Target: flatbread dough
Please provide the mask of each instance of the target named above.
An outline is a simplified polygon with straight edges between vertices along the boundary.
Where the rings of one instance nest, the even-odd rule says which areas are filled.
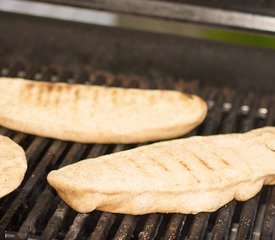
[[[230,134],[207,136],[197,136],[188,138],[157,143],[133,149],[82,161],[49,173],[47,180],[57,191],[60,197],[70,206],[80,212],[89,212],[96,209],[118,213],[133,214],[145,214],[158,212],[167,213],[185,213],[212,212],[234,199],[245,201],[257,194],[264,184],[275,184],[275,127],[267,127],[240,134]]]
[[[78,84],[55,83],[26,80],[22,79],[0,78],[0,125],[4,126],[11,129],[41,136],[64,140],[87,143],[134,143],[166,139],[178,137],[190,131],[203,121],[207,112],[207,105],[202,99],[194,95],[188,95],[177,91],[161,90],[149,90],[116,88],[97,86],[90,86]]]
[[[8,194],[17,188],[21,183],[24,177],[27,167],[27,162],[24,150],[16,143],[12,140],[10,138],[0,135],[0,198]]]

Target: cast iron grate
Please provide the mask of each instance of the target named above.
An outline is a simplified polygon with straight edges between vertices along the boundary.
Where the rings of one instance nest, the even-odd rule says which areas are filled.
[[[275,239],[275,187],[267,186],[255,197],[244,203],[232,201],[214,213],[202,213],[195,215],[171,214],[151,214],[140,216],[134,216],[95,211],[89,214],[80,214],[70,209],[56,194],[46,182],[46,176],[49,171],[71,163],[87,157],[94,157],[113,152],[136,147],[136,145],[114,145],[82,144],[37,137],[13,131],[0,127],[0,133],[9,136],[26,150],[29,167],[25,178],[20,188],[0,200],[0,239],[91,239],[95,240],[104,239],[264,239]],[[185,83],[182,79],[175,82],[158,79],[145,80],[137,78],[129,78],[99,71],[87,72],[76,74],[51,68],[27,68],[21,64],[9,65],[0,63],[0,72],[1,76],[23,77],[32,79],[54,81],[82,82],[84,84],[96,84],[114,86],[150,88],[165,88],[183,90],[201,95],[208,102],[209,110],[207,117],[203,124],[188,135],[206,135],[219,133],[244,132],[254,128],[269,125],[275,125],[275,99],[271,96],[262,96],[240,92],[231,89],[203,86],[195,82]]]

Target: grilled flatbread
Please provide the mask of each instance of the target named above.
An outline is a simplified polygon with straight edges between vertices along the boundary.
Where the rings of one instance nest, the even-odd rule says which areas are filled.
[[[27,167],[27,162],[24,150],[17,144],[13,141],[7,137],[0,135],[0,198],[6,195],[16,189],[21,183],[24,177]]]
[[[204,101],[197,96],[184,94],[176,91],[160,90],[148,90],[113,88],[75,84],[42,82],[19,79],[0,78],[0,125],[16,130],[41,136],[65,140],[88,143],[134,143],[173,138],[178,137],[188,132],[202,122],[206,115],[207,107]]]
[[[80,212],[89,212],[96,209],[118,213],[133,214],[143,214],[159,212],[166,213],[185,213],[212,212],[234,199],[244,201],[254,196],[262,188],[263,184],[275,184],[275,127],[266,127],[243,134],[230,134],[209,136],[203,137],[199,136],[157,143],[133,149],[82,161],[51,172],[47,177],[49,184],[55,188],[62,199],[74,209]]]

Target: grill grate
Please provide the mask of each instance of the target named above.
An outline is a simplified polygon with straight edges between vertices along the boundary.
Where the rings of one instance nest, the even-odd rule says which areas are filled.
[[[0,238],[13,239],[118,239],[235,239],[275,239],[275,187],[267,186],[255,197],[244,203],[232,201],[214,213],[201,213],[196,215],[170,214],[150,214],[142,216],[136,216],[117,214],[95,211],[89,214],[81,214],[77,213],[66,206],[46,182],[46,175],[50,170],[59,168],[87,157],[94,157],[135,147],[138,145],[107,145],[74,143],[37,137],[9,130],[4,128],[0,128],[0,133],[9,136],[26,150],[29,165],[27,173],[21,187],[6,197],[0,199]],[[275,125],[275,99],[270,96],[261,96],[240,92],[230,89],[222,89],[210,86],[203,86],[195,82],[186,83],[182,80],[165,82],[159,79],[152,79],[148,81],[132,77],[116,76],[99,71],[90,71],[80,74],[76,74],[69,72],[61,72],[57,69],[43,68],[27,68],[23,65],[16,64],[11,66],[1,63],[0,68],[1,75],[8,76],[17,76],[41,80],[79,82],[87,84],[94,84],[116,86],[150,88],[172,88],[180,90],[184,87],[188,92],[194,92],[202,96],[207,100],[209,107],[209,112],[205,121],[200,127],[192,131],[189,135],[206,135],[219,133],[244,132],[256,127],[267,125]]]

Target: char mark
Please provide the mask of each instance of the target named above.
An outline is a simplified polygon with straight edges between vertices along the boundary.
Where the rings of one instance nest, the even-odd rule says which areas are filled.
[[[220,153],[219,155],[215,150],[215,148],[211,147],[214,145],[210,144],[206,145],[202,140],[200,143],[200,145],[201,145],[211,152],[212,155],[213,153],[213,158],[215,158],[222,162],[226,167],[230,166],[230,161],[227,160],[222,157]]]
[[[152,162],[159,166],[161,168],[166,171],[169,171],[167,167],[162,163],[159,161],[158,160],[158,159],[152,156],[151,156],[148,154],[142,151],[142,152],[145,156],[147,158]]]
[[[116,89],[113,89],[111,93],[112,95],[112,103],[115,104],[116,104],[118,98],[117,91]]]
[[[127,159],[138,169],[136,170],[140,170],[143,174],[148,175],[144,167],[136,162],[135,159],[129,158]]]
[[[184,161],[176,157],[175,156],[174,154],[166,149],[165,152],[166,153],[171,157],[171,160],[175,160],[178,163],[183,167],[183,169],[187,170],[198,183],[202,182],[197,178],[189,167],[187,163],[183,162]]]
[[[26,89],[31,91],[34,86],[34,83],[30,82],[31,83],[27,83],[25,86]]]
[[[35,83],[30,82],[28,84],[27,82],[24,86],[23,84],[23,88],[21,92],[20,90],[20,97],[23,102],[26,102],[31,101],[34,94],[33,92],[34,84]]]
[[[51,93],[52,92],[54,88],[53,84],[49,83],[45,83],[44,88],[45,90],[46,88],[46,92]]]
[[[52,99],[55,106],[57,106],[60,102],[60,93],[62,90],[62,86],[58,84],[48,83],[47,82],[44,86],[45,94],[47,95],[46,100],[46,101],[50,101]]]
[[[194,153],[193,152],[194,157],[203,165],[210,170],[214,171],[212,170],[215,170],[205,161],[197,155]]]
[[[38,86],[36,94],[36,103],[39,105],[43,105],[41,106],[45,105],[46,101],[43,101],[44,89]]]
[[[76,103],[77,101],[78,103],[78,101],[80,97],[80,93],[79,88],[76,87],[75,90],[74,95]]]
[[[195,153],[193,152],[195,151],[191,151],[187,148],[183,148],[186,149],[184,150],[190,153],[192,155],[193,155],[194,158],[198,160],[201,164],[202,165],[206,168],[213,171],[214,169],[205,161]]]
[[[230,166],[229,162],[222,158],[220,158],[223,163],[227,166]]]
[[[56,84],[54,87],[54,91],[58,92],[56,93],[61,93],[63,91],[64,87],[60,84]]]

